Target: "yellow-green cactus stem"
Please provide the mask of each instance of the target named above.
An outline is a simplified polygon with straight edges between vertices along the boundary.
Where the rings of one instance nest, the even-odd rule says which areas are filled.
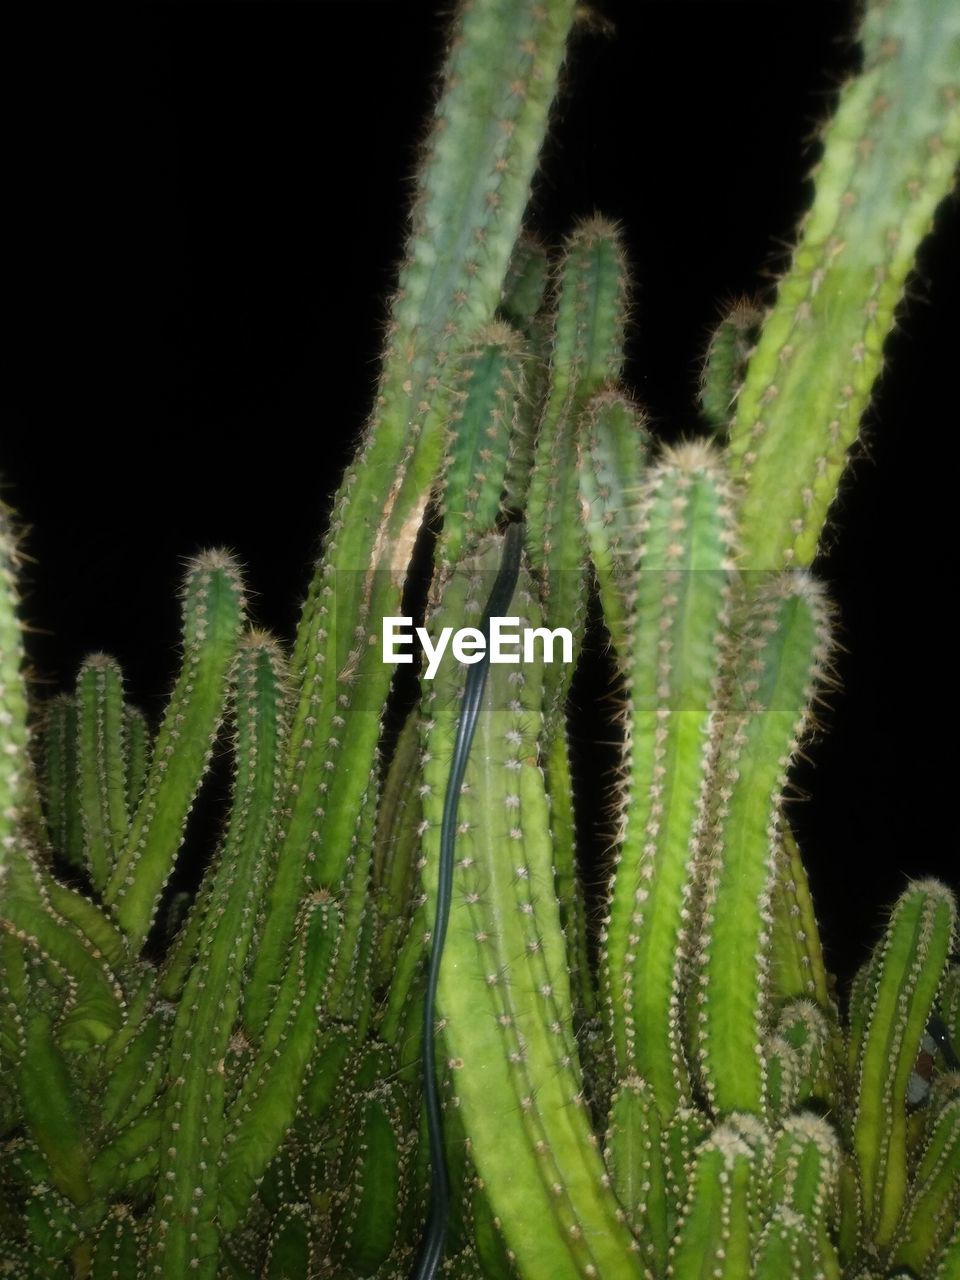
[[[838,1137],[828,1122],[815,1113],[802,1111],[787,1117],[773,1139],[769,1193],[772,1204],[784,1206],[803,1217],[808,1232],[818,1241],[817,1251],[822,1264],[824,1252],[832,1252],[833,1247],[827,1236],[828,1221],[835,1201],[840,1165],[840,1147]],[[834,1271],[838,1265],[832,1256],[830,1264]]]
[[[697,443],[668,451],[650,474],[636,515],[642,535],[640,567],[633,566],[628,646],[624,659],[627,697],[624,755],[621,768],[620,831],[601,944],[601,970],[607,1020],[619,1072],[637,1071],[650,1085],[664,1120],[689,1096],[689,1073],[684,1054],[681,997],[687,978],[695,858],[704,821],[712,742],[718,714],[718,670],[729,618],[733,528],[729,491],[720,456],[711,446]]]
[[[853,1142],[862,1179],[867,1236],[883,1246],[891,1241],[907,1195],[906,1138],[907,1085],[954,940],[956,904],[951,892],[937,880],[923,880],[913,883],[896,903],[884,937],[876,950],[871,969],[873,979],[867,1000],[867,1012],[855,1080]]]
[[[604,1148],[604,1160],[611,1177],[613,1189],[626,1212],[628,1223],[653,1273],[659,1275],[665,1271],[668,1251],[674,1225],[669,1214],[667,1174],[664,1156],[661,1114],[650,1086],[636,1075],[626,1078],[615,1090],[609,1107]]]
[[[728,717],[718,755],[715,786],[718,801],[706,842],[703,901],[699,940],[699,981],[695,1010],[701,1082],[713,1111],[720,1115],[732,1111],[763,1113],[766,1073],[762,1051],[769,1005],[769,950],[777,836],[783,792],[790,763],[809,724],[812,700],[826,678],[830,643],[827,609],[822,590],[804,574],[794,573],[776,577],[759,592],[738,642]]]
[[[115,660],[104,654],[93,654],[84,661],[77,679],[76,701],[78,726],[77,759],[79,793],[84,836],[85,860],[92,884],[99,893],[103,891],[126,839],[129,820],[125,771],[123,689],[122,674]]]
[[[788,826],[784,823],[776,855],[777,865],[772,905],[773,921],[771,940],[771,988],[776,998],[787,1000],[803,996],[814,1000],[822,1009],[835,1015],[835,1005],[830,993],[820,937],[807,877],[797,844]]]
[[[750,1262],[753,1243],[749,1202],[756,1189],[756,1158],[754,1149],[734,1125],[724,1124],[717,1127],[697,1150],[689,1180],[689,1188],[678,1230],[670,1251],[669,1273],[673,1280],[704,1280],[708,1276],[720,1280],[740,1280],[750,1274]]]
[[[816,1257],[814,1240],[810,1234],[809,1225],[802,1216],[784,1205],[778,1205],[774,1210],[762,1233],[749,1274],[757,1280],[822,1280],[826,1273]]]
[[[956,1096],[939,1109],[929,1126],[924,1146],[911,1173],[908,1199],[897,1227],[891,1257],[894,1264],[911,1269],[921,1276],[927,1272],[931,1260],[946,1243],[951,1229],[955,1225],[960,1197],[960,1096]]]
[[[255,1021],[262,1018],[285,962],[297,903],[311,884],[335,889],[348,874],[353,819],[375,787],[376,744],[392,671],[381,662],[377,642],[381,617],[397,615],[409,563],[441,461],[443,428],[451,405],[446,362],[466,350],[495,315],[546,126],[574,10],[573,0],[517,5],[511,0],[478,0],[459,10],[434,124],[424,152],[410,238],[390,312],[381,378],[371,419],[338,493],[324,549],[304,610],[291,666],[300,689],[290,740],[289,767],[290,805],[247,1004]]]
[[[543,674],[539,664],[491,665],[459,803],[451,911],[437,993],[450,1086],[471,1141],[471,1155],[520,1271],[529,1280],[641,1273],[630,1235],[606,1181],[589,1123],[572,1025],[572,1006],[555,887],[546,795],[536,756],[543,729]],[[441,810],[451,758],[463,674],[448,656],[431,684],[425,685],[424,856],[429,919],[435,915]],[[492,539],[448,580],[429,626],[476,624],[501,551],[501,539]],[[529,575],[523,570],[506,616],[521,618],[521,627],[541,624]]]
[[[144,793],[131,824],[129,834],[103,893],[135,950],[143,944],[153,922],[163,889],[175,865],[190,808],[207,767],[227,701],[229,678],[243,622],[245,602],[239,567],[232,555],[218,549],[198,555],[188,566],[183,589],[183,664],[157,737]]]
[[[861,32],[865,70],[843,88],[836,114],[825,131],[823,157],[815,172],[816,192],[790,266],[765,321],[739,397],[730,442],[732,464],[741,488],[743,568],[756,571],[811,563],[882,361],[883,350],[919,241],[928,233],[936,207],[953,185],[960,148],[960,8],[951,0],[870,0]]]
[[[960,1223],[954,1227],[946,1245],[938,1257],[933,1275],[933,1280],[956,1280],[960,1275]]]

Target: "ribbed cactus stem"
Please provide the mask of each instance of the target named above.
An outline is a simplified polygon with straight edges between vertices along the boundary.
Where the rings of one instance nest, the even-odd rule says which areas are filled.
[[[949,1239],[950,1230],[956,1224],[958,1191],[960,1184],[960,1094],[939,1108],[931,1119],[922,1149],[911,1177],[911,1187],[903,1215],[898,1225],[892,1256],[895,1263],[922,1275],[926,1273],[930,1262]]]
[[[604,619],[620,663],[625,663],[628,650],[629,616],[632,608],[636,569],[642,537],[639,511],[650,441],[643,414],[623,393],[610,389],[600,392],[589,401],[582,417],[579,461],[580,513],[585,527],[590,558],[596,575]]]
[[[305,902],[300,914],[293,955],[280,985],[269,1021],[264,1025],[254,1058],[226,1112],[226,1135],[219,1153],[220,1201],[217,1214],[222,1231],[227,1235],[241,1223],[250,1209],[250,1197],[294,1120],[303,1091],[304,1078],[317,1036],[317,1006],[324,1004],[324,992],[336,957],[340,928],[340,912],[329,896],[319,891]]]
[[[639,567],[630,565],[630,614],[626,653],[627,726],[621,775],[620,832],[600,955],[608,1021],[620,1072],[635,1071],[650,1084],[665,1121],[689,1095],[688,1068],[684,1058],[681,998],[687,977],[695,857],[704,822],[710,759],[718,712],[718,673],[729,616],[733,537],[729,490],[719,455],[709,446],[693,444],[668,452],[649,478],[637,510]]]
[[[872,979],[866,1000],[866,1016],[855,1080],[856,1095],[852,1137],[860,1171],[868,1234],[880,1244],[890,1243],[907,1191],[906,1110],[907,1085],[953,941],[956,924],[956,904],[950,891],[936,880],[923,880],[915,882],[899,899],[870,969]]]
[[[144,793],[132,821],[129,834],[106,886],[105,900],[115,908],[116,917],[135,948],[143,944],[155,917],[160,896],[174,866],[195,794],[207,767],[226,704],[229,674],[236,650],[245,607],[243,588],[238,565],[228,553],[216,550],[201,554],[188,567],[183,589],[183,665],[158,734]]]
[[[165,1101],[165,1133],[160,1145],[160,1179],[150,1248],[165,1273],[216,1277],[218,1249],[218,1164],[211,1156],[224,1146],[225,1058],[242,997],[242,984],[267,865],[261,851],[268,846],[278,807],[284,727],[285,663],[274,639],[256,631],[241,641],[236,677],[235,774],[232,805],[226,836],[217,864],[197,956],[180,999],[168,1061],[172,1082]]]
[[[573,15],[573,0],[516,6],[511,0],[476,0],[459,10],[433,129],[424,154],[410,240],[391,309],[377,402],[357,454],[340,487],[324,550],[304,610],[293,658],[293,674],[302,684],[290,742],[290,816],[285,820],[276,875],[269,897],[264,934],[248,997],[253,1015],[262,1017],[285,961],[296,904],[303,895],[305,867],[312,884],[336,888],[346,875],[342,862],[351,840],[353,817],[375,790],[375,751],[391,673],[376,649],[381,617],[397,615],[411,556],[440,463],[444,427],[452,405],[448,361],[468,348],[494,317],[527,199]]]
[[[712,335],[706,355],[700,386],[700,409],[709,426],[719,435],[725,435],[733,416],[736,400],[742,385],[747,364],[758,334],[763,312],[753,300],[740,298],[729,307]]]
[[[52,847],[57,855],[76,869],[85,869],[83,823],[80,805],[77,758],[78,732],[76,700],[72,695],[60,695],[47,703],[42,733],[44,793],[48,831]]]
[[[543,682],[541,665],[491,666],[460,800],[451,911],[437,995],[451,1085],[471,1142],[471,1153],[522,1274],[532,1279],[635,1273],[629,1233],[620,1221],[590,1131],[571,1021],[571,997],[554,883],[546,796],[536,746],[543,730]],[[425,692],[424,853],[429,916],[434,914],[441,811],[463,675],[448,661]],[[449,580],[430,626],[477,623],[501,549],[495,539]],[[540,625],[529,575],[523,570],[507,615],[521,617],[521,626]]]
[[[479,332],[476,348],[461,357],[457,378],[458,407],[451,415],[444,461],[443,528],[436,556],[440,564],[450,568],[474,548],[480,538],[492,530],[500,510],[511,428],[521,392],[522,345],[518,334],[500,321]]]
[[[558,293],[552,345],[549,389],[540,424],[530,488],[527,517],[528,543],[532,566],[539,577],[546,625],[572,628],[579,647],[585,615],[584,575],[587,551],[583,528],[570,514],[578,509],[577,451],[580,416],[591,396],[618,377],[622,366],[627,300],[625,255],[616,226],[597,217],[581,224],[568,239],[558,269]],[[561,666],[547,671],[548,707],[566,693],[572,672]]]
[[[742,487],[743,567],[751,571],[810,564],[882,362],[883,348],[919,242],[928,233],[935,209],[952,186],[960,150],[960,10],[952,0],[870,0],[862,31],[865,71],[844,87],[836,114],[825,131],[823,158],[817,169],[815,202],[804,220],[800,241],[751,359],[739,400],[730,442],[734,472]]]
[[[763,1112],[765,1070],[762,1051],[769,996],[769,951],[777,832],[781,799],[790,763],[809,724],[812,700],[825,679],[829,653],[828,613],[821,589],[805,575],[793,574],[776,578],[760,593],[738,641],[728,717],[716,764],[717,803],[707,841],[704,896],[700,934],[700,973],[696,1004],[701,1079],[713,1110],[721,1114],[730,1111]]]
[[[92,883],[98,891],[103,892],[127,836],[128,817],[124,751],[124,720],[122,675],[116,661],[104,654],[94,654],[85,660],[77,679],[78,742],[77,747],[77,764],[86,861]]]
[[[736,1127],[726,1124],[717,1127],[700,1146],[695,1157],[685,1205],[675,1240],[670,1251],[669,1274],[673,1280],[702,1280],[707,1276],[723,1280],[739,1280],[750,1274],[751,1239],[749,1202],[756,1189],[755,1151]]]
[[[127,807],[130,814],[134,813],[139,805],[148,770],[151,744],[149,727],[144,714],[138,708],[127,705],[124,709],[125,772],[127,787]]]

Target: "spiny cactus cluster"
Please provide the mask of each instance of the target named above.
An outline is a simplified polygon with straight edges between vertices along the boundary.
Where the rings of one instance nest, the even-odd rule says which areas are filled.
[[[914,252],[952,178],[960,147],[960,10],[952,0],[876,0],[863,18],[864,72],[842,90],[793,260],[773,299],[731,312],[710,346],[701,398],[710,437],[659,449],[621,376],[629,288],[618,228],[594,217],[549,252],[521,224],[574,13],[573,0],[473,0],[458,11],[389,323],[376,404],[338,496],[292,650],[250,624],[240,566],[222,550],[198,556],[183,581],[183,667],[156,732],[126,699],[119,665],[100,653],[85,661],[73,691],[33,707],[26,691],[16,593],[18,546],[6,511],[0,530],[0,1274],[30,1280],[55,1277],[458,1277],[956,1280],[960,1272],[960,972],[955,960],[956,903],[948,887],[928,878],[908,885],[841,1010],[825,967],[804,868],[783,809],[791,766],[831,683],[831,604],[808,570],[867,400]],[[492,664],[482,686],[447,655],[395,732],[383,708],[400,706],[379,643],[383,619],[405,614],[412,567],[433,551],[423,624],[429,634],[483,624],[485,601],[519,525],[525,547],[506,615],[528,628],[569,628],[578,655],[596,597],[616,668],[623,752],[610,786],[613,852],[599,921],[587,898],[577,859],[566,707],[573,663]],[[169,883],[216,742],[229,742],[234,776],[226,827],[187,910]],[[440,1069],[425,1081],[420,1050],[431,946],[448,907],[430,1036]],[[443,1159],[431,1159],[428,1096],[441,1088]],[[456,759],[468,713],[473,735],[465,761]]]

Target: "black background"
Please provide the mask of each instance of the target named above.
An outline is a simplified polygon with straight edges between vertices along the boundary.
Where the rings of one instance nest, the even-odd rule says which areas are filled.
[[[183,558],[208,545],[228,545],[244,559],[259,621],[290,637],[334,486],[371,401],[382,325],[416,159],[443,47],[446,18],[430,3],[135,4],[75,10],[21,6],[6,25],[6,405],[0,457],[5,496],[27,528],[24,590],[31,659],[41,689],[68,686],[85,651],[106,648],[123,663],[132,696],[156,719],[176,666],[178,581]],[[577,38],[530,220],[552,238],[595,209],[622,220],[636,285],[627,377],[665,438],[696,430],[695,396],[700,356],[724,301],[767,285],[809,196],[817,124],[828,116],[837,86],[858,63],[850,41],[852,3],[602,2],[616,33],[584,32]],[[924,247],[861,452],[833,519],[830,553],[816,565],[841,607],[840,689],[795,781],[809,796],[792,804],[835,970],[844,978],[861,959],[908,874],[954,877],[955,628],[952,620],[957,471],[958,207],[941,209],[936,238]],[[603,729],[585,716],[576,729],[581,750]]]

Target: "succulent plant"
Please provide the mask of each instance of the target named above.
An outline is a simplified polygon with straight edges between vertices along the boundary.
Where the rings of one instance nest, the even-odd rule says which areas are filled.
[[[806,874],[784,804],[793,768],[834,680],[835,609],[811,569],[918,245],[953,181],[960,145],[960,9],[953,0],[872,0],[862,18],[863,70],[841,90],[794,252],[768,298],[723,317],[704,363],[701,437],[664,445],[623,377],[630,283],[620,228],[600,215],[579,222],[555,249],[538,240],[526,209],[577,10],[572,0],[470,0],[457,9],[389,317],[374,407],[340,485],[292,646],[253,626],[241,565],[223,549],[193,557],[183,578],[181,670],[157,727],[129,702],[119,664],[103,653],[86,659],[72,691],[38,700],[24,673],[16,521],[4,508],[0,529],[0,1272],[17,1277],[522,1277],[930,1278],[960,1276],[960,985],[953,892],[930,876],[908,883],[846,999],[828,975]],[[608,644],[620,759],[608,778],[612,850],[597,899],[579,857],[567,702],[576,663],[596,633]],[[233,762],[229,812],[195,894],[172,878],[218,742]],[[428,653],[405,697],[380,643],[390,619],[420,626]],[[490,660],[500,619],[525,642],[515,661]]]

